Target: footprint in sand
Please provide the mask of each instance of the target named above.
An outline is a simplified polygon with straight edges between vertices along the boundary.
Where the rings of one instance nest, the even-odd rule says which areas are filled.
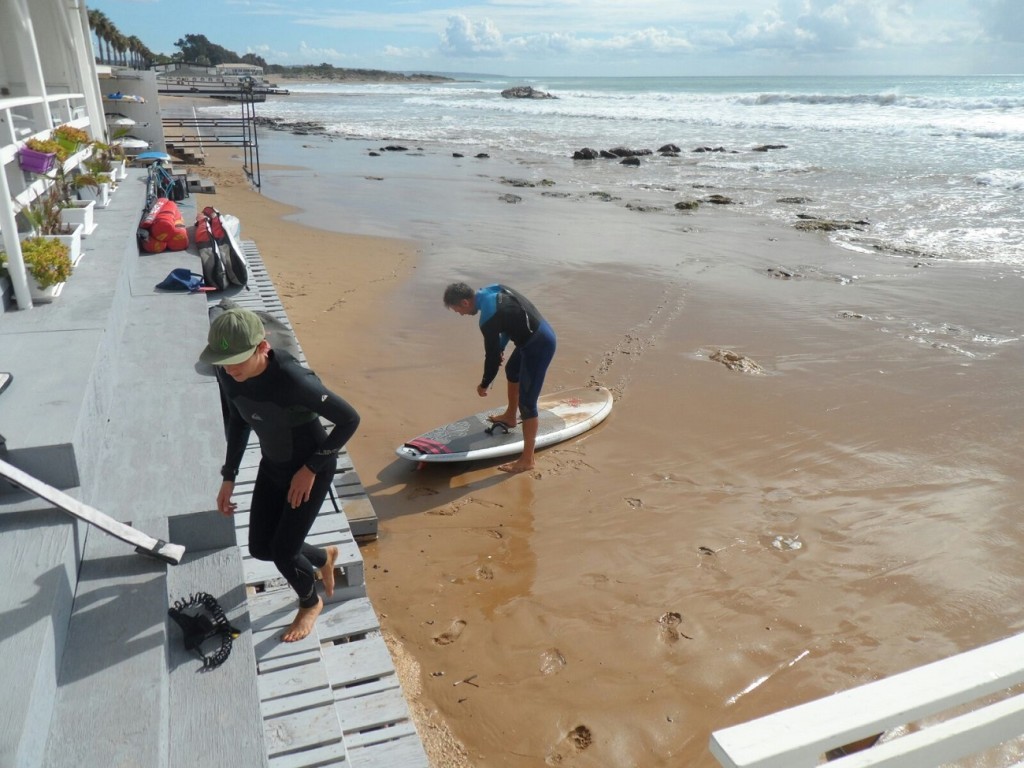
[[[546,765],[558,766],[587,749],[593,742],[593,737],[589,728],[584,725],[578,725],[564,736],[549,752],[545,760]]]
[[[492,580],[494,577],[494,573],[492,569],[488,566],[485,565],[478,568],[476,572],[477,578],[481,580]]]
[[[444,646],[455,642],[459,637],[467,624],[464,620],[456,619],[451,624],[448,630],[434,637],[433,641],[435,644]]]

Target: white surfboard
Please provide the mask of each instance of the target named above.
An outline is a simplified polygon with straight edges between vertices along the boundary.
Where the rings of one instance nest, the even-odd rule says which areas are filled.
[[[396,449],[396,454],[402,458],[418,462],[443,462],[466,461],[496,458],[517,454],[523,450],[523,439],[521,425],[506,433],[499,427],[488,432],[492,425],[487,416],[503,413],[492,409],[447,424],[411,439]],[[572,438],[592,428],[604,420],[612,410],[613,398],[610,391],[601,386],[568,390],[543,396],[538,401],[539,421],[536,448],[542,448]]]

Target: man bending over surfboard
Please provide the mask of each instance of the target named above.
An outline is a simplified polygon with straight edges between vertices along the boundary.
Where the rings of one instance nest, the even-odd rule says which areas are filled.
[[[326,595],[331,596],[334,590],[333,564],[338,554],[337,547],[318,548],[304,542],[328,492],[336,467],[338,453],[358,428],[359,416],[349,403],[326,388],[313,372],[303,367],[288,351],[271,349],[262,320],[253,311],[231,307],[211,321],[208,344],[199,359],[217,367],[217,378],[227,402],[226,428],[227,450],[216,507],[224,515],[233,515],[237,506],[231,499],[237,474],[251,430],[256,430],[262,454],[251,498],[249,547],[252,557],[273,562],[298,595],[299,609],[293,622],[281,637],[292,643],[308,636],[324,606],[315,586],[315,569],[320,568]],[[328,433],[320,421],[321,415],[334,425]]]
[[[522,417],[524,451],[516,461],[498,466],[503,472],[516,473],[532,470],[535,464],[534,454],[539,422],[538,415],[538,402],[545,376],[556,350],[556,339],[554,331],[528,299],[506,285],[494,284],[476,291],[462,282],[449,284],[444,293],[444,305],[461,315],[480,314],[479,325],[484,338],[485,357],[483,376],[476,390],[480,397],[486,396],[502,362],[505,345],[511,340],[516,347],[505,366],[509,402],[504,413],[487,417],[495,424],[507,429],[516,427],[517,413]]]

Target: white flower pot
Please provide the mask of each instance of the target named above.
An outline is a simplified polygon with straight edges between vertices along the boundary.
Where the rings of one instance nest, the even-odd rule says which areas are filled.
[[[110,197],[110,183],[103,183],[98,185],[98,189],[94,190],[92,187],[84,186],[79,188],[78,192],[80,200],[89,200],[94,201],[97,208],[105,208],[109,205]]]
[[[59,235],[44,235],[44,237],[51,237],[59,240],[69,247],[69,254],[73,265],[78,263],[82,255],[82,246],[81,242],[83,229],[82,224],[74,225],[71,234]]]
[[[64,282],[58,283],[45,288],[40,288],[34,278],[29,273],[28,282],[30,296],[34,304],[41,304],[52,303],[55,299],[59,297],[66,283]]]
[[[82,227],[81,237],[87,237],[92,233],[97,225],[94,219],[94,211],[96,204],[96,200],[81,200],[79,201],[73,201],[66,207],[62,209],[61,213],[62,221],[70,225],[80,224]]]

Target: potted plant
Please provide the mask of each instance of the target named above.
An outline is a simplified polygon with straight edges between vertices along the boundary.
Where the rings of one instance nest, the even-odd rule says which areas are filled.
[[[95,201],[96,208],[106,208],[109,203],[111,189],[113,184],[112,175],[108,172],[87,170],[87,172],[75,175],[72,180],[72,184],[77,191],[77,195],[80,200],[88,200]]]
[[[127,127],[119,127],[112,135],[111,144],[94,140],[93,145],[96,150],[95,157],[108,165],[115,181],[124,180],[127,176],[127,157],[123,147],[117,140],[126,136],[129,130]]]
[[[22,169],[32,173],[45,174],[54,168],[59,159],[62,163],[66,156],[61,157],[65,150],[52,140],[42,140],[30,137],[18,151],[19,164]]]
[[[66,192],[62,183],[53,183],[46,192],[38,197],[19,212],[30,225],[32,234],[43,237],[50,237],[58,239],[68,247],[72,262],[76,264],[81,254],[81,240],[84,227],[82,223],[65,221],[63,214],[66,200]]]
[[[21,242],[22,257],[29,277],[29,286],[33,301],[50,302],[59,295],[65,282],[71,275],[73,266],[68,247],[54,238],[30,237]],[[4,269],[8,268],[7,253],[0,254]]]
[[[53,129],[52,136],[54,141],[56,142],[66,150],[69,156],[78,152],[81,147],[90,143],[90,138],[87,132],[81,129],[76,128],[68,124],[62,124]]]
[[[61,203],[60,212],[63,223],[74,226],[80,224],[82,228],[81,237],[88,237],[97,227],[94,214],[97,200],[87,200],[71,199]]]

